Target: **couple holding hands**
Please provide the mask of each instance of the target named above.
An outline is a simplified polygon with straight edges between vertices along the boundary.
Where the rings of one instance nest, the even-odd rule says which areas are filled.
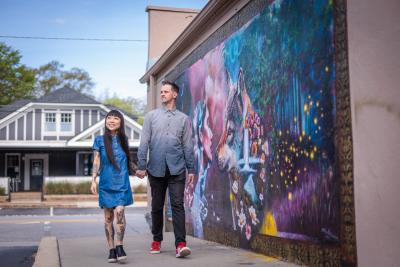
[[[185,214],[184,205],[184,190],[187,176],[189,185],[193,183],[195,170],[194,163],[193,147],[191,137],[191,128],[188,116],[176,109],[176,99],[179,93],[179,88],[174,82],[164,81],[160,91],[160,95],[163,106],[148,113],[145,117],[138,153],[138,168],[135,172],[136,176],[140,178],[148,177],[150,183],[152,200],[151,205],[152,227],[153,240],[150,246],[150,253],[155,254],[160,253],[161,245],[163,238],[163,212],[166,190],[168,189],[171,203],[176,252],[176,257],[180,258],[190,255],[191,251],[186,244]],[[93,194],[99,194],[99,206],[104,210],[105,232],[109,250],[108,262],[123,262],[128,258],[123,248],[123,242],[126,224],[124,208],[133,203],[132,193],[129,180],[129,173],[132,161],[129,151],[128,139],[125,134],[124,116],[117,110],[112,110],[105,116],[105,128],[104,135],[95,137],[93,148],[94,152],[91,190]],[[97,192],[97,176],[100,176]],[[114,241],[115,231],[117,236]]]

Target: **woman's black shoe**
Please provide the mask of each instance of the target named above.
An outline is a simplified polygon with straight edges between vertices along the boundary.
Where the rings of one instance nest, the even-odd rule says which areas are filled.
[[[116,249],[110,249],[109,253],[108,262],[111,263],[117,262],[117,260]]]
[[[124,250],[122,245],[118,245],[117,247],[116,245],[116,250],[117,260],[119,261],[123,261],[127,259],[127,256]]]

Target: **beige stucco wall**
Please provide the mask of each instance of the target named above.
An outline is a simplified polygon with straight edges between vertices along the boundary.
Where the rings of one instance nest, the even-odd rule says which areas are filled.
[[[148,12],[149,26],[149,40],[148,59],[151,60],[158,59],[186,27],[194,18],[197,14],[199,10],[188,9],[184,9],[170,8],[149,6],[146,10]]]
[[[352,0],[347,2],[348,8],[348,28],[349,50],[350,83],[354,145],[354,171],[357,249],[359,266],[400,266],[400,199],[399,195],[400,183],[400,56],[400,0]]]

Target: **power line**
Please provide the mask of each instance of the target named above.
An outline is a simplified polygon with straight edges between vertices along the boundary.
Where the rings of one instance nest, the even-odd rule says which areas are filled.
[[[99,38],[77,38],[57,37],[50,37],[30,36],[16,36],[4,35],[0,35],[0,38],[9,39],[24,39],[45,40],[52,40],[73,41],[91,41],[112,42],[146,42],[149,40],[141,39],[119,39]]]

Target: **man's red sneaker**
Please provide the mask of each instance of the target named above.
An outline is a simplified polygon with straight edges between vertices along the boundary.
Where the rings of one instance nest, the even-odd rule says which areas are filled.
[[[151,248],[150,253],[152,254],[156,254],[160,253],[161,243],[160,241],[153,241],[151,244]]]
[[[185,242],[182,242],[178,243],[178,244],[176,248],[176,258],[182,258],[187,256],[191,254],[191,251],[189,247],[187,247]]]

